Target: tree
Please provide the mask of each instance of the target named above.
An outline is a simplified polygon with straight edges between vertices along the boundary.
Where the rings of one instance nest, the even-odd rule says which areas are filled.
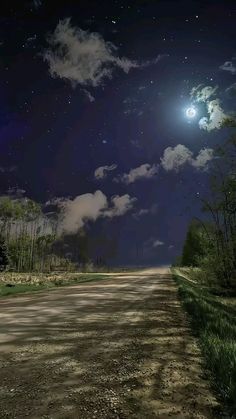
[[[0,239],[0,271],[2,271],[6,270],[6,269],[9,264],[9,259],[8,255],[7,248],[5,241],[1,238]]]
[[[206,250],[204,245],[205,243],[205,235],[204,230],[200,223],[194,220],[189,226],[184,244],[182,256],[182,266],[199,266],[201,258],[204,257]]]
[[[236,137],[234,136],[222,146],[215,149],[215,158],[212,165],[210,188],[211,192],[207,198],[203,200],[203,210],[209,213],[212,219],[211,235],[212,239],[212,250],[209,255],[208,263],[220,284],[227,287],[236,287],[236,281],[235,279],[236,275]]]

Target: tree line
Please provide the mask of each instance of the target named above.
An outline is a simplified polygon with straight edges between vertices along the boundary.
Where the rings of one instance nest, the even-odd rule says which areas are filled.
[[[57,270],[74,270],[79,268],[84,269],[85,266],[90,264],[101,265],[106,265],[107,259],[113,256],[116,252],[116,244],[113,238],[102,235],[92,238],[88,237],[85,231],[79,231],[72,234],[67,234],[59,232],[59,214],[55,212],[45,213],[42,205],[28,198],[14,198],[7,196],[0,196],[0,271],[6,269],[18,272],[41,272]]]
[[[216,148],[212,165],[210,179],[210,191],[208,197],[202,199],[202,211],[208,214],[207,221],[198,219],[194,219],[189,226],[186,237],[181,258],[177,263],[183,266],[187,266],[200,267],[212,280],[225,287],[236,288],[236,137],[235,135],[221,147]]]

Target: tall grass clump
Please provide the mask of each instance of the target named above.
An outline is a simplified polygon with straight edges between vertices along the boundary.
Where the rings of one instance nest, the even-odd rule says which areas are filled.
[[[231,414],[236,415],[236,310],[233,306],[222,303],[216,295],[212,295],[209,288],[202,287],[198,284],[190,283],[181,277],[175,276],[179,289],[179,294],[184,307],[191,317],[191,322],[193,329],[199,340],[206,363],[212,374],[213,384],[220,394],[225,404],[228,408]]]

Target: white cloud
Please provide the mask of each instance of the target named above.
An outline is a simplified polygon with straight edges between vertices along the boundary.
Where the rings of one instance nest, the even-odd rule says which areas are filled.
[[[55,30],[48,38],[49,47],[44,53],[44,59],[49,65],[49,71],[52,77],[57,77],[68,80],[74,85],[87,86],[91,86],[95,87],[101,85],[105,79],[111,79],[115,68],[119,68],[127,73],[133,68],[142,68],[158,62],[163,56],[159,55],[156,59],[142,63],[137,62],[124,57],[120,58],[117,54],[118,48],[110,42],[106,42],[100,34],[83,30],[81,28],[72,26],[70,18],[60,20]]]
[[[133,213],[133,217],[137,220],[141,217],[145,215],[149,214],[150,210],[148,209],[141,209],[138,211],[134,214]]]
[[[129,184],[133,183],[137,180],[142,179],[149,179],[155,176],[158,172],[159,165],[154,165],[156,164],[151,165],[147,163],[135,168],[130,170],[130,172],[119,177],[114,179],[115,181],[119,181],[119,180],[127,184]]]
[[[218,88],[218,86],[213,87],[211,86],[205,86],[204,88],[202,84],[200,84],[196,87],[193,87],[193,88],[190,93],[191,98],[195,100],[197,102],[206,102],[210,97],[214,95]]]
[[[124,214],[132,208],[137,199],[135,198],[131,198],[129,194],[126,194],[122,196],[116,195],[111,199],[112,205],[110,209],[109,209],[105,212],[105,216],[111,217],[120,216],[124,215]]]
[[[157,239],[158,240],[154,240],[153,242],[153,246],[154,248],[160,246],[164,245],[164,242],[161,241]]]
[[[86,89],[82,89],[82,90],[87,98],[91,103],[95,101],[95,97]]]
[[[224,64],[219,67],[221,70],[230,72],[232,75],[236,74],[236,65],[231,61],[226,61]]]
[[[208,101],[207,104],[207,109],[208,117],[204,117],[200,119],[199,124],[200,129],[204,129],[205,130],[210,131],[221,128],[224,122],[227,118],[228,117],[224,112],[220,104],[220,100],[218,99],[214,99],[216,100]]]
[[[136,214],[140,216],[145,215],[148,213],[149,213],[149,209],[140,209],[140,211]]]
[[[220,100],[217,98],[212,100],[211,98],[215,93],[218,88],[216,85],[215,87],[207,86],[203,87],[203,84],[193,88],[190,93],[191,98],[196,102],[205,102],[207,109],[207,116],[202,117],[199,121],[199,125],[200,129],[204,129],[205,130],[210,131],[221,128],[224,122],[228,117],[224,112],[221,106]]]
[[[226,89],[225,91],[230,95],[235,96],[236,94],[236,83],[234,83],[227,88]]]
[[[123,215],[132,208],[137,198],[131,198],[128,194],[121,196],[116,196],[112,197],[110,206],[106,196],[102,191],[98,190],[96,192],[83,194],[78,196],[73,199],[59,198],[47,203],[55,205],[60,209],[60,219],[59,230],[60,232],[73,233],[77,231],[83,227],[87,221],[96,221],[98,218],[105,217],[111,218]]]
[[[199,170],[207,169],[209,161],[213,159],[213,149],[209,148],[204,148],[199,151],[198,155],[194,158],[192,151],[182,144],[178,144],[177,146],[173,147],[168,147],[164,150],[163,155],[160,160],[160,164],[155,164],[151,165],[147,163],[133,169],[131,169],[129,173],[121,175],[113,179],[113,180],[117,182],[121,181],[127,184],[131,184],[140,179],[149,179],[154,177],[158,173],[160,165],[165,171],[174,171],[178,172],[180,168],[188,164],[189,165]],[[141,215],[147,214],[149,211],[151,212],[156,211],[156,206],[153,206],[150,210],[144,209],[142,209],[133,216],[138,219]]]
[[[135,213],[134,212],[133,217],[137,220],[141,217],[146,215],[148,214],[152,215],[156,214],[158,209],[158,205],[157,204],[153,204],[150,208],[147,208],[141,209]]]
[[[87,220],[97,221],[95,220],[102,216],[105,208],[107,208],[108,203],[106,196],[102,192],[98,190],[94,194],[90,193],[84,194],[77,197],[73,199],[63,199],[54,200],[53,203],[57,204],[61,211],[60,229],[67,233],[72,233],[82,228]]]
[[[94,173],[94,177],[98,180],[104,179],[107,175],[107,172],[115,170],[117,167],[117,165],[115,164],[113,164],[109,166],[108,165],[102,166],[96,169]]]
[[[98,86],[103,82],[105,78],[111,78],[115,67],[121,68],[124,72],[128,73],[130,69],[138,66],[138,64],[126,58],[119,58],[116,54],[117,48],[111,43],[105,41],[99,33],[91,33],[71,25],[70,19],[59,20],[59,22],[53,34],[47,39],[50,47],[44,54],[44,59],[48,62],[50,74],[54,77],[59,77],[69,80],[74,85],[78,84],[84,86]]]
[[[181,166],[188,164],[198,169],[206,169],[208,163],[213,157],[213,149],[207,148],[201,149],[195,159],[193,158],[193,154],[191,150],[190,150],[185,146],[181,144],[176,145],[178,146],[173,147],[169,147],[164,150],[163,156],[161,159],[161,166],[167,171],[174,171],[178,172]]]
[[[167,147],[164,151],[163,157],[161,159],[161,166],[167,171],[171,171],[173,170],[178,172],[179,168],[187,163],[191,164],[192,158],[192,154],[193,154],[188,148],[181,144],[178,144],[178,145],[172,148],[173,147]]]
[[[163,246],[165,243],[164,242],[156,238],[152,237],[150,238],[149,239],[145,241],[144,246],[146,249],[150,251],[151,249],[153,252],[153,249],[158,248],[156,247]]]
[[[198,169],[203,169],[207,168],[207,163],[213,159],[213,149],[209,148],[204,148],[203,150],[202,148],[196,158],[192,160],[192,166]]]

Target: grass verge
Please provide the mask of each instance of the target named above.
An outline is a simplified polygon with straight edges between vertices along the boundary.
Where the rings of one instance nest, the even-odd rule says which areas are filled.
[[[174,276],[179,288],[179,294],[184,307],[191,317],[191,322],[194,333],[199,339],[200,344],[206,363],[207,368],[211,371],[213,380],[213,385],[220,394],[226,407],[234,419],[236,416],[236,312],[235,308],[226,304],[222,304],[217,296],[211,294],[211,290],[196,284],[190,282],[179,276]]]
[[[12,296],[16,295],[20,293],[37,292],[43,290],[52,290],[62,286],[75,285],[79,283],[87,282],[95,280],[99,280],[107,278],[105,275],[99,274],[85,274],[78,277],[67,280],[59,279],[52,282],[48,281],[43,282],[36,284],[23,284],[25,283],[17,284],[8,284],[0,283],[0,297],[8,296]]]

